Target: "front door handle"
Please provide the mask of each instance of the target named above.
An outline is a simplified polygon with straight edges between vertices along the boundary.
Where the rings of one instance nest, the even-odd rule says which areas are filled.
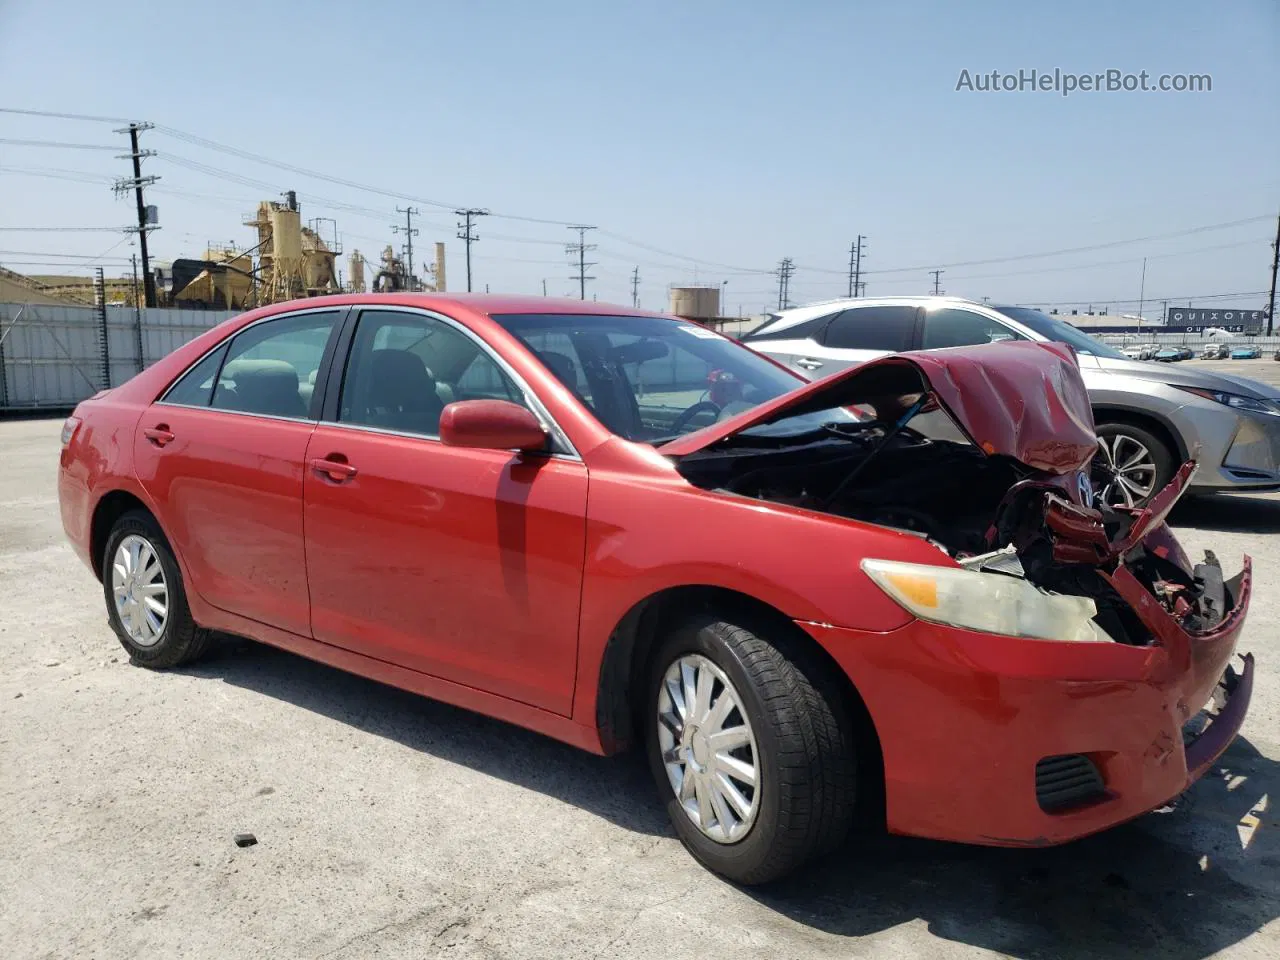
[[[162,423],[153,428],[144,429],[143,433],[145,438],[157,447],[162,447],[176,439],[175,435],[169,430],[168,425]]]
[[[810,358],[799,358],[794,361],[796,365],[808,370],[816,370],[824,365],[821,361]]]
[[[328,476],[330,480],[340,483],[355,476],[358,472],[356,468],[342,459],[332,459],[342,455],[338,454],[325,458],[318,458],[310,460],[310,465],[315,472]]]

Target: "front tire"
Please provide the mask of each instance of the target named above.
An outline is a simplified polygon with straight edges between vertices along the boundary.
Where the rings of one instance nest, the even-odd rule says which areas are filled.
[[[827,665],[785,631],[708,613],[684,621],[660,645],[651,662],[644,722],[649,763],[678,836],[696,859],[715,872],[744,885],[775,880],[841,843],[853,822],[856,775],[853,730],[849,713]]]
[[[1174,454],[1162,440],[1147,429],[1124,422],[1100,423],[1096,428],[1100,448],[1093,461],[1092,476],[1097,500],[1113,506],[1142,507],[1172,479],[1176,467]]]
[[[133,662],[143,666],[159,669],[178,666],[195,660],[206,651],[212,634],[194,623],[186,597],[180,569],[163,533],[152,516],[144,511],[129,511],[119,518],[108,536],[102,563],[104,593],[110,624]]]

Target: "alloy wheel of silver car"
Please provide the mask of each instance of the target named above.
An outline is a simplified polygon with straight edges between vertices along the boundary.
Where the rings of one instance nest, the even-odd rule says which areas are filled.
[[[169,612],[169,592],[160,558],[150,543],[142,536],[131,534],[120,541],[112,561],[111,582],[115,608],[121,624],[132,641],[142,647],[151,647],[158,643],[163,635]]]
[[[673,662],[665,672],[657,701],[658,743],[669,782],[683,811],[704,836],[719,843],[732,843],[746,836],[760,809],[760,768],[756,740],[739,693],[724,672],[708,659],[698,654],[685,654]]]
[[[1095,461],[1095,492],[1097,499],[1109,505],[1132,507],[1146,500],[1154,491],[1158,471],[1155,457],[1144,443],[1124,432],[1098,438],[1100,455]]]

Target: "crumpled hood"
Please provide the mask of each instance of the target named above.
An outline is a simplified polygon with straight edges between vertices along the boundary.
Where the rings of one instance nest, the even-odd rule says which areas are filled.
[[[1221,373],[1203,368],[1148,361],[1120,360],[1108,357],[1097,357],[1096,362],[1098,368],[1106,372],[1176,386],[1234,393],[1257,399],[1268,399],[1280,397],[1280,390],[1255,380]]]
[[[891,355],[849,368],[660,446],[658,451],[667,456],[687,456],[750,428],[818,410],[857,405],[871,405],[881,420],[897,419],[922,391],[929,390],[974,443],[987,453],[1008,456],[1033,469],[1062,475],[1084,467],[1098,449],[1090,402],[1073,351],[1059,343],[1018,342],[991,344]]]

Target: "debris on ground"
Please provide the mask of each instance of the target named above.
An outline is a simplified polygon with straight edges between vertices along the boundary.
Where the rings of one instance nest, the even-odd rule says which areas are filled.
[[[251,833],[239,833],[234,836],[234,841],[237,846],[243,848],[255,845],[258,841],[255,835]]]

